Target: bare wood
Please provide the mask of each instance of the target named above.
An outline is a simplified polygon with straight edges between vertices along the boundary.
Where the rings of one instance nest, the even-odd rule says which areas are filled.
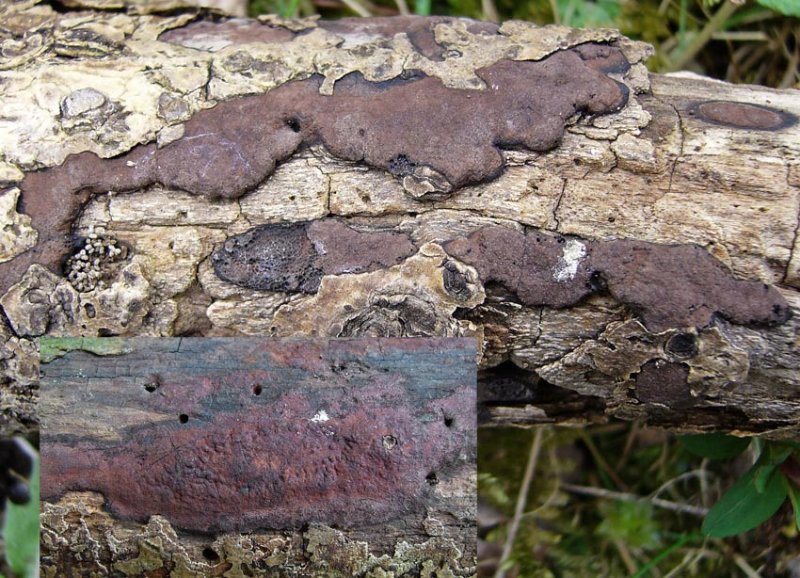
[[[48,7],[23,4],[4,5],[0,20],[19,42],[0,63],[4,85],[0,124],[2,229],[0,243],[5,380],[29,397],[38,374],[34,342],[43,335],[475,336],[481,345],[483,418],[490,423],[578,423],[614,416],[682,429],[720,429],[779,437],[795,435],[800,424],[798,330],[800,315],[800,133],[798,92],[729,85],[701,78],[648,75],[643,63],[649,49],[607,30],[580,32],[509,22],[499,28],[451,19],[381,21],[320,25],[312,21],[206,22],[187,26],[197,15],[145,16],[95,12],[57,14]],[[289,108],[288,81],[311,82],[310,98],[409,87],[420,80],[408,71],[420,71],[441,94],[487,93],[486,76],[521,62],[536,75],[560,58],[574,67],[577,55],[593,71],[581,71],[609,90],[600,111],[591,90],[577,107],[585,110],[537,141],[503,133],[498,142],[525,141],[487,154],[485,166],[459,173],[459,155],[472,162],[482,149],[450,134],[417,158],[388,157],[392,139],[422,149],[433,141],[386,129],[372,116],[364,128],[381,128],[366,163],[354,161],[358,154],[324,131],[339,117],[286,118],[280,134],[289,152],[252,184],[232,183],[224,163],[208,177],[220,180],[229,198],[214,198],[191,173],[198,163],[176,153],[171,162],[186,172],[153,169],[148,158],[168,158],[204,127],[250,129],[249,117],[221,112],[265,109],[239,96],[271,94]],[[155,559],[198,560],[199,545],[190,552],[157,519],[124,544],[139,554],[157,535],[164,546]],[[51,506],[49,524],[61,529],[68,519],[92,520],[98,536],[113,524],[89,496]],[[575,51],[587,42],[611,46],[610,56]],[[80,236],[79,248],[65,254],[64,231]],[[624,107],[616,111],[615,83],[628,86]],[[268,279],[252,282],[252,263],[268,266]],[[503,111],[483,109],[463,116],[465,123],[489,115]],[[9,429],[27,427],[11,411]],[[238,537],[229,556],[243,555]],[[327,252],[324,247],[349,247],[352,251]]]

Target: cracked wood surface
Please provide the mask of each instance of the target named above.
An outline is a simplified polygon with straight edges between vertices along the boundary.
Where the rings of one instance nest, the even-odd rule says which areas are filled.
[[[798,329],[800,322],[800,102],[796,91],[734,86],[693,76],[649,76],[643,63],[650,49],[611,30],[580,31],[512,22],[496,25],[452,18],[347,20],[339,22],[207,19],[193,11],[137,16],[117,11],[54,11],[49,5],[26,0],[0,6],[2,102],[0,110],[0,287],[4,319],[0,327],[5,431],[32,431],[36,427],[37,339],[42,336],[474,336],[480,345],[480,418],[487,423],[579,423],[614,416],[679,429],[719,429],[778,437],[795,436],[800,427]],[[391,139],[414,144],[414,138],[354,108],[332,108],[328,119],[290,114],[271,132],[242,116],[242,105],[303,82],[317,90],[312,99],[386,97],[399,89],[411,127],[430,112],[413,108],[414,87],[430,87],[468,102],[493,90],[514,90],[484,74],[505,67],[549,71],[541,77],[564,83],[579,63],[586,75],[626,94],[623,108],[612,97],[603,109],[572,102],[541,144],[519,136],[529,123],[554,121],[537,115],[536,100],[495,124],[486,168],[458,173],[456,133],[444,133],[412,150],[391,149]],[[351,551],[334,575],[415,575],[447,564],[456,575],[469,575],[471,563],[427,555],[447,538],[431,526],[425,543],[374,552],[369,537],[312,528],[270,545],[235,534],[221,536],[214,550],[249,572],[272,559],[289,576],[304,542],[310,552]],[[46,506],[45,526],[68,535],[65,548],[86,538],[75,519],[89,527],[91,556],[106,563],[115,548],[130,576],[165,563],[172,575],[198,575],[204,542],[176,533],[162,517],[140,526],[116,525],[91,494]],[[136,171],[143,150],[165,158],[183,147],[188,172],[221,152],[257,153],[239,130],[265,140],[278,133],[285,151],[231,189],[205,190],[145,163]],[[200,122],[202,118],[228,141],[212,136],[204,153],[180,138],[202,135]],[[468,121],[492,114],[466,106],[436,113]],[[324,132],[336,121],[352,136],[342,144]],[[394,560],[395,570],[374,570],[379,556]],[[528,246],[539,236],[542,250]]]
[[[488,379],[504,380],[518,368],[528,371],[520,400],[486,397],[485,414],[495,421],[549,421],[548,413],[528,401],[556,393],[598,401],[602,413],[668,425],[773,432],[796,431],[798,285],[798,110],[796,94],[688,78],[648,76],[642,64],[649,49],[607,30],[579,31],[511,22],[498,26],[451,18],[354,20],[335,23],[230,20],[213,22],[193,13],[138,18],[116,13],[53,13],[47,6],[21,3],[4,8],[9,31],[31,26],[45,44],[24,46],[3,67],[9,90],[4,97],[3,168],[7,224],[2,237],[6,364],[16,386],[35,382],[34,364],[24,362],[28,340],[43,335],[473,335],[482,341],[481,366]],[[496,109],[511,133],[490,121],[472,143],[492,142],[489,165],[461,168],[463,126],[480,127],[469,101]],[[570,119],[519,84],[529,74],[541,83],[586,82],[587,102],[570,100]],[[454,133],[438,127],[437,146],[403,130],[429,114],[427,95],[440,93],[437,116],[452,120]],[[660,396],[636,393],[643,368],[673,376],[676,363],[687,378]],[[238,157],[266,167],[229,178],[225,161]],[[308,104],[341,102],[311,117],[301,101],[310,89]],[[488,72],[522,64],[511,85]],[[353,106],[377,98],[395,117]],[[258,94],[279,111],[263,117]],[[207,161],[215,169],[206,175],[193,170]],[[592,105],[601,85],[612,92]],[[667,345],[685,343],[678,353]]]

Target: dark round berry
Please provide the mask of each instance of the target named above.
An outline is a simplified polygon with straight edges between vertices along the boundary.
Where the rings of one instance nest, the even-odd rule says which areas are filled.
[[[10,484],[8,491],[8,497],[11,502],[18,505],[25,504],[30,501],[31,497],[28,487],[20,480],[16,480]]]

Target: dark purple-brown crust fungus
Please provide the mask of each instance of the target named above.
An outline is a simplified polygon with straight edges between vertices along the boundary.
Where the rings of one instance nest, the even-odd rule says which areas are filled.
[[[777,289],[760,282],[738,279],[705,249],[695,245],[666,245],[630,240],[588,241],[531,230],[523,232],[501,227],[487,227],[472,233],[469,237],[454,240],[443,245],[448,254],[476,268],[483,283],[498,283],[516,295],[522,303],[533,306],[568,307],[594,292],[606,292],[631,308],[651,331],[658,332],[677,327],[706,327],[717,314],[736,324],[780,324],[790,317],[789,305]],[[570,243],[579,243],[583,246],[579,253],[568,256],[564,248]],[[573,261],[573,272],[568,266],[567,260]]]
[[[385,169],[401,178],[416,175],[421,170],[445,191],[497,177],[504,165],[500,149],[520,147],[543,152],[559,144],[566,122],[577,113],[599,115],[620,109],[627,101],[628,89],[597,70],[622,57],[618,48],[605,48],[595,55],[583,49],[559,51],[538,62],[503,60],[476,72],[488,87],[482,91],[447,88],[437,78],[415,75],[381,83],[368,82],[355,72],[336,82],[333,96],[319,95],[321,77],[287,83],[263,95],[236,98],[195,114],[185,125],[184,137],[160,149],[154,144],[139,146],[113,159],[101,159],[89,152],[69,156],[61,166],[27,174],[21,185],[20,210],[28,214],[40,235],[39,246],[0,266],[0,295],[35,262],[56,270],[68,254],[70,225],[92,194],[138,190],[156,183],[215,199],[237,198],[252,189],[272,173],[277,163],[289,157],[302,146],[321,143],[336,157]]]
[[[251,289],[272,291],[313,293],[317,291],[322,276],[349,273],[361,273],[392,266],[416,252],[416,247],[406,234],[391,232],[360,232],[335,219],[323,219],[306,223],[261,226],[229,238],[212,254],[212,262],[216,274],[224,280]]]
[[[660,360],[651,360],[644,364],[641,369],[636,375],[635,380],[636,385],[635,394],[640,401],[646,403],[659,403],[671,408],[678,409],[687,408],[695,403],[688,382],[689,369],[686,365],[679,363],[671,363]]]
[[[734,127],[740,129],[774,131],[792,126],[797,122],[797,118],[790,113],[764,106],[754,104],[730,101],[704,101],[691,106],[690,113],[707,122],[719,125]]]

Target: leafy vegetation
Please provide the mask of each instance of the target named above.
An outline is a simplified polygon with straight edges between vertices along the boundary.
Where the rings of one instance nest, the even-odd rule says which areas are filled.
[[[250,0],[251,15],[273,12],[289,17],[320,14],[327,18],[354,16],[407,14],[464,16],[501,22],[508,19],[521,19],[543,24],[553,23],[576,27],[615,27],[630,37],[649,42],[655,46],[656,54],[647,65],[657,73],[686,69],[733,82],[743,82],[778,87],[800,87],[800,0],[530,0],[521,2],[507,0]]]
[[[722,497],[714,506],[704,520],[703,533],[715,537],[726,537],[749,531],[769,519],[789,497],[795,511],[795,520],[800,520],[800,512],[796,498],[798,491],[797,481],[794,473],[798,468],[798,456],[796,452],[800,445],[789,442],[772,442],[753,439],[753,444],[758,457],[750,468]],[[733,437],[717,433],[705,435],[687,436],[680,440],[691,453],[710,459],[733,458],[743,453],[751,443],[751,439]],[[799,522],[796,529],[800,530]]]
[[[643,428],[635,424],[616,423],[584,429],[546,428],[532,432],[509,428],[479,429],[479,481],[481,558],[480,577],[679,576],[693,577],[788,576],[792,559],[800,555],[797,514],[789,504],[798,502],[794,445],[745,440],[717,435],[680,438],[659,430]],[[525,478],[535,452],[534,474]]]
[[[2,529],[2,539],[5,551],[5,558],[1,566],[0,578],[39,578],[39,547],[40,527],[39,514],[40,510],[39,489],[39,461],[37,456],[34,462],[34,466],[29,483],[29,490],[31,498],[27,503],[19,505],[15,504],[10,501],[6,504],[5,517]],[[35,455],[35,450],[31,449],[31,453]]]

